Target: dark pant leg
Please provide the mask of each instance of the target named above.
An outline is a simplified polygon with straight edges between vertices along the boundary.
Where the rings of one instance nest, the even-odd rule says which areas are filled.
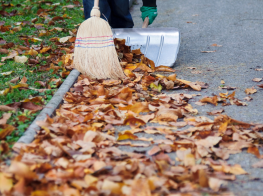
[[[100,0],[99,2],[99,6],[101,14],[101,18],[105,19],[106,16],[107,20],[110,20],[111,11],[110,6],[108,3],[108,0]],[[90,17],[90,13],[94,5],[94,0],[83,0],[83,5],[84,9],[85,19],[91,18]]]
[[[134,25],[129,9],[129,0],[108,0],[108,2],[110,6],[111,11],[111,15],[110,24],[112,28],[132,28]]]

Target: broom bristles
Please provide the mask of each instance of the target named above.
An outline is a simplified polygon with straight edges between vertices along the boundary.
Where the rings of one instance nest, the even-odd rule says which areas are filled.
[[[100,18],[100,12],[98,7],[94,7],[91,13],[92,17],[84,21],[79,27],[77,35],[75,44],[74,59],[74,67],[83,74],[95,79],[105,79],[109,78],[114,79],[125,78],[124,74],[118,59],[117,53],[114,46],[113,35],[111,29],[109,25],[105,20]]]

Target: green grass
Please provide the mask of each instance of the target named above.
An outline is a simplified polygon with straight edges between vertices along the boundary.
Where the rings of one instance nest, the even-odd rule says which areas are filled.
[[[11,25],[11,31],[5,32],[0,32],[0,37],[8,43],[13,42],[15,46],[7,50],[11,51],[20,45],[25,46],[25,42],[22,37],[27,38],[30,46],[39,45],[48,46],[52,47],[52,51],[35,56],[25,55],[29,58],[34,59],[38,58],[39,63],[37,64],[29,65],[27,61],[25,64],[17,63],[12,59],[5,60],[3,65],[0,65],[0,73],[13,71],[11,74],[6,76],[0,75],[0,92],[15,85],[25,76],[27,79],[27,83],[30,88],[37,89],[47,88],[34,82],[39,81],[47,82],[54,77],[56,79],[61,78],[60,73],[64,70],[62,61],[55,65],[61,67],[57,73],[53,73],[53,70],[46,71],[41,68],[50,66],[51,61],[49,60],[50,52],[55,53],[59,51],[63,54],[67,53],[61,50],[50,38],[56,37],[60,38],[71,35],[68,33],[76,28],[84,19],[84,12],[79,8],[82,8],[82,0],[64,0],[60,1],[54,0],[45,1],[33,0],[13,0],[11,1],[0,2],[0,7],[5,9],[5,11],[9,13],[14,10],[23,15],[8,16],[6,17],[0,15],[0,21],[5,21],[4,27],[5,26]],[[3,139],[11,146],[18,140],[40,111],[34,112],[27,110],[20,110],[16,111],[12,111],[12,116],[6,123],[16,127],[16,130]],[[47,104],[57,88],[51,81],[50,85],[51,89],[43,92],[30,89],[12,89],[7,95],[0,95],[0,105],[5,105],[21,101],[25,99],[38,96],[42,96],[42,100],[44,104]],[[36,17],[36,22],[24,25],[26,26],[20,25],[23,29],[19,31],[13,31],[13,27],[18,27],[17,22],[31,21]],[[49,35],[39,36],[41,30],[51,31],[55,27],[63,28],[63,31],[54,31],[47,33]],[[45,12],[48,15],[37,15],[37,11],[40,9],[53,9],[53,11]],[[54,21],[53,25],[48,24],[49,20],[57,16],[64,17],[63,20]],[[63,8],[63,6],[69,5],[73,5],[78,1],[81,6],[76,6],[73,8]],[[10,80],[17,77],[21,78],[16,84],[10,83]],[[37,29],[34,25],[37,24],[42,24],[43,29]],[[25,116],[27,118],[24,122],[19,120],[20,116]],[[0,59],[7,56],[7,54],[0,54]],[[30,38],[38,38],[43,41],[35,41]],[[2,118],[3,114],[7,112],[0,111],[0,117]],[[5,7],[10,3],[12,6]],[[58,3],[60,5],[51,5]],[[68,43],[68,47],[72,44]],[[0,44],[0,48],[4,45]],[[63,47],[67,47],[66,43]],[[2,130],[0,125],[0,131]]]

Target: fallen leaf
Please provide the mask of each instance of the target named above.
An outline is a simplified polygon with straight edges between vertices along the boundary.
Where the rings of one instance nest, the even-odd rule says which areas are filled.
[[[154,146],[152,149],[147,152],[149,156],[150,155],[151,156],[161,151],[160,147],[158,146]]]
[[[15,111],[15,109],[11,107],[4,105],[0,105],[0,111],[5,111],[3,112],[10,111]]]
[[[220,110],[216,110],[209,112],[206,113],[209,115],[215,115],[220,114],[225,111],[223,110],[225,109],[218,109]]]
[[[5,125],[3,129],[0,130],[0,140],[6,139],[5,138],[5,137],[11,134],[16,128],[14,126],[10,125]]]
[[[124,131],[123,133],[119,133],[118,140],[117,138],[118,141],[130,139],[132,140],[136,140],[138,137],[130,132],[131,131]]]
[[[0,120],[0,125],[3,125],[7,123],[7,120],[13,115],[10,113],[4,113],[1,119]]]
[[[21,162],[14,161],[10,164],[12,165],[8,168],[8,172],[14,174],[23,178],[30,179],[28,180],[32,179],[36,179],[37,177],[36,173],[35,173],[32,171],[30,169],[27,165]]]
[[[25,76],[21,79],[20,83],[24,83],[24,85],[27,81],[27,78]]]
[[[249,94],[253,94],[257,92],[257,90],[253,87],[251,88],[247,88],[245,91],[245,93],[249,95]]]
[[[41,106],[37,105],[33,104],[35,103],[29,102],[22,102],[21,104],[21,108],[35,111],[42,110],[43,108]]]
[[[61,43],[65,43],[66,42],[71,38],[73,37],[71,36],[67,36],[65,37],[59,38],[59,42]]]
[[[219,190],[222,185],[226,184],[226,182],[222,180],[216,178],[210,177],[208,183],[210,188],[215,191],[218,192]]]
[[[0,183],[1,181],[0,186],[0,191],[3,195],[4,194],[8,192],[12,189],[13,185],[13,181],[12,178],[8,178],[8,175],[4,173],[0,173]]]
[[[21,77],[17,77],[12,79],[8,82],[12,83],[16,83],[20,78]]]
[[[1,62],[3,62],[7,59],[12,59],[19,54],[18,53],[18,52],[14,50],[13,50],[9,52],[7,57],[2,57]]]
[[[40,53],[44,53],[52,49],[50,48],[52,47],[47,46],[49,47],[43,47],[40,51]]]
[[[67,5],[65,6],[61,7],[63,8],[74,8],[76,6],[74,5]]]
[[[260,154],[259,149],[255,146],[251,147],[249,147],[247,151],[249,153],[253,154],[258,158],[260,158]]]
[[[255,78],[251,81],[258,82],[262,81],[262,78]]]
[[[15,71],[8,71],[10,72],[6,72],[0,73],[1,75],[6,76],[11,74]]]
[[[253,98],[249,96],[247,97],[245,97],[244,100],[249,101],[253,100]]]
[[[210,46],[217,47],[222,47],[222,45],[214,44],[213,44]]]
[[[161,65],[155,68],[156,73],[157,72],[175,72],[175,70],[167,66]]]
[[[200,100],[201,103],[210,103],[216,106],[217,106],[218,102],[217,104],[218,100],[217,96],[213,96],[215,97],[205,97]]]

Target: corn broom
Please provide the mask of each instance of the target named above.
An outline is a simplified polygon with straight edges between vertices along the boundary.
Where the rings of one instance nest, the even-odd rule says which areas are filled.
[[[90,15],[91,17],[83,22],[80,26],[78,30],[75,43],[74,58],[74,66],[78,71],[87,76],[94,79],[116,79],[125,78],[123,71],[119,62],[116,50],[114,45],[113,34],[109,25],[108,22],[100,18],[101,14],[99,8],[99,0],[95,0],[93,8]]]

